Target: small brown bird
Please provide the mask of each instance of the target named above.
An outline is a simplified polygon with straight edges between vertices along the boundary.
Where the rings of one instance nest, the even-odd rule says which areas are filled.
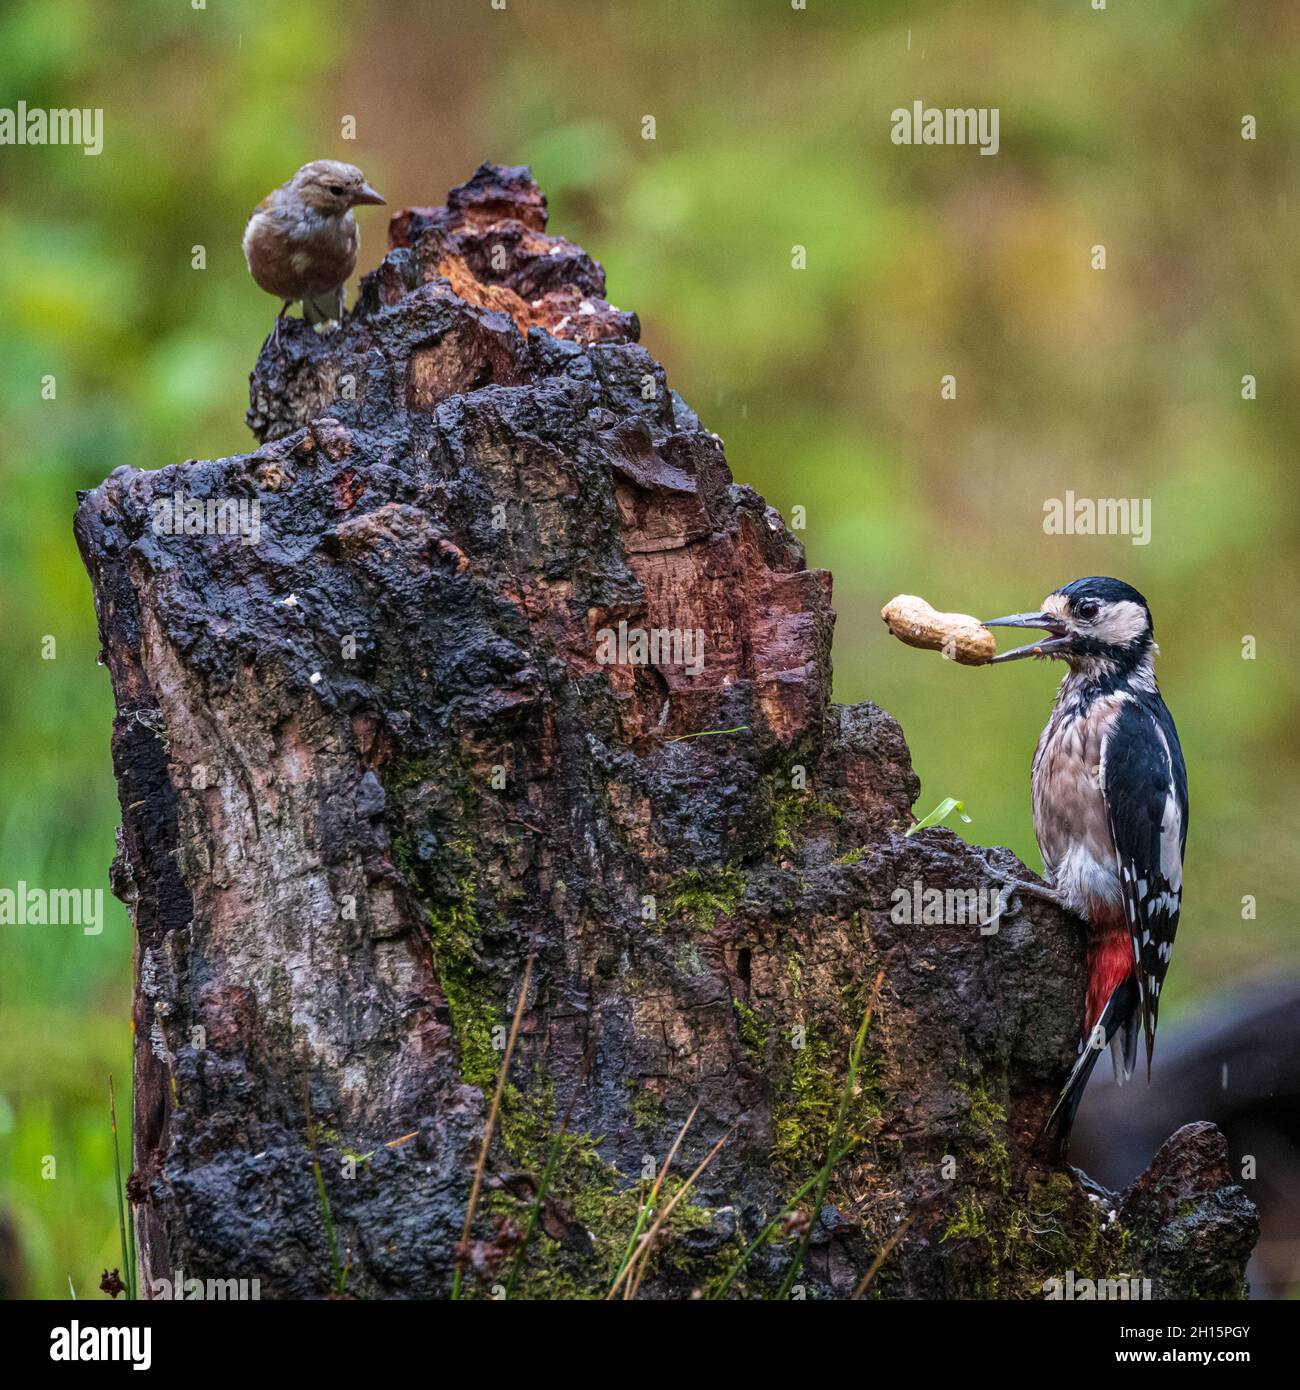
[[[302,166],[290,180],[273,192],[256,207],[247,225],[242,245],[250,273],[259,287],[285,301],[275,321],[273,339],[278,348],[281,321],[292,303],[301,300],[304,320],[310,324],[342,319],[344,286],[355,268],[360,237],[351,209],[356,205],[386,203],[354,165],[330,160],[317,160]]]

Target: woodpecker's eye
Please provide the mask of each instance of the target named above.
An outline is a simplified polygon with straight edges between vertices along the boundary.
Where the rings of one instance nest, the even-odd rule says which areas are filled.
[[[334,185],[328,186],[328,191],[334,196],[339,197],[343,196],[346,190],[342,186]]]
[[[1101,604],[1092,598],[1082,602],[1076,611],[1079,618],[1086,622],[1090,622],[1096,619],[1100,611]]]

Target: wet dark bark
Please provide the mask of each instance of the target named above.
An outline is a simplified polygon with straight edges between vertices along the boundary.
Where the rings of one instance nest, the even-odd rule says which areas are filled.
[[[442,207],[399,213],[389,254],[340,332],[318,336],[294,319],[253,371],[249,423],[264,444],[249,456],[116,473],[81,500],[77,522],[118,707],[112,746],[124,816],[114,885],[131,907],[137,938],[134,1204],[144,1277],[260,1278],[262,1296],[321,1296],[338,1286],[328,1227],[357,1297],[443,1296],[449,1288],[471,1171],[525,959],[537,957],[477,1231],[470,1291],[497,1289],[560,1117],[569,1116],[557,1173],[512,1297],[598,1293],[607,1287],[636,1215],[636,1181],[697,1106],[676,1167],[686,1174],[724,1134],[729,1140],[671,1222],[641,1296],[680,1296],[717,1286],[747,1240],[822,1163],[855,1031],[879,973],[884,976],[846,1126],[854,1150],[837,1165],[800,1282],[810,1295],[846,1295],[902,1218],[913,1222],[874,1282],[872,1297],[1039,1297],[1048,1278],[1152,1277],[1158,1295],[1238,1293],[1255,1223],[1213,1128],[1181,1130],[1129,1194],[1092,1192],[1038,1136],[1073,1053],[1083,992],[1079,925],[1034,900],[985,935],[977,926],[896,923],[893,890],[988,887],[981,853],[942,829],[905,837],[918,787],[899,725],[877,707],[830,704],[831,576],[811,569],[779,515],[731,477],[721,447],[637,344],[638,320],[606,303],[603,270],[575,245],[546,234],[546,203],[526,172],[485,166]],[[260,504],[258,543],[234,536],[155,533],[155,501],[177,494]],[[602,664],[600,633],[626,627],[704,633],[704,664]],[[798,1232],[755,1256],[732,1290],[760,1297],[777,1289]],[[312,1174],[309,1115],[328,1197],[329,1222]]]

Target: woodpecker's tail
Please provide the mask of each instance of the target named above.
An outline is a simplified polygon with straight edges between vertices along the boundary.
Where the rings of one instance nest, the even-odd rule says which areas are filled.
[[[1079,1056],[1047,1122],[1047,1129],[1058,1123],[1062,1139],[1062,1153],[1066,1149],[1074,1119],[1092,1071],[1103,1050],[1113,1042],[1117,1044],[1114,1059],[1117,1079],[1130,1077],[1136,1062],[1140,997],[1136,978],[1131,974],[1113,990],[1089,1036],[1084,1039]],[[1124,1049],[1121,1060],[1119,1045]]]

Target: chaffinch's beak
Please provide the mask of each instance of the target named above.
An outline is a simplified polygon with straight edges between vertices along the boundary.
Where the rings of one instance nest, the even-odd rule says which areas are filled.
[[[983,626],[990,628],[1003,627],[1038,629],[1048,632],[1051,636],[1046,640],[1015,648],[993,657],[992,664],[1021,659],[1032,656],[1050,656],[1063,652],[1071,646],[1072,637],[1058,619],[1043,611],[1014,614],[997,619],[984,621]]]
[[[353,206],[364,204],[385,205],[387,200],[382,196],[367,183],[363,183],[361,189],[353,195],[351,202]]]

